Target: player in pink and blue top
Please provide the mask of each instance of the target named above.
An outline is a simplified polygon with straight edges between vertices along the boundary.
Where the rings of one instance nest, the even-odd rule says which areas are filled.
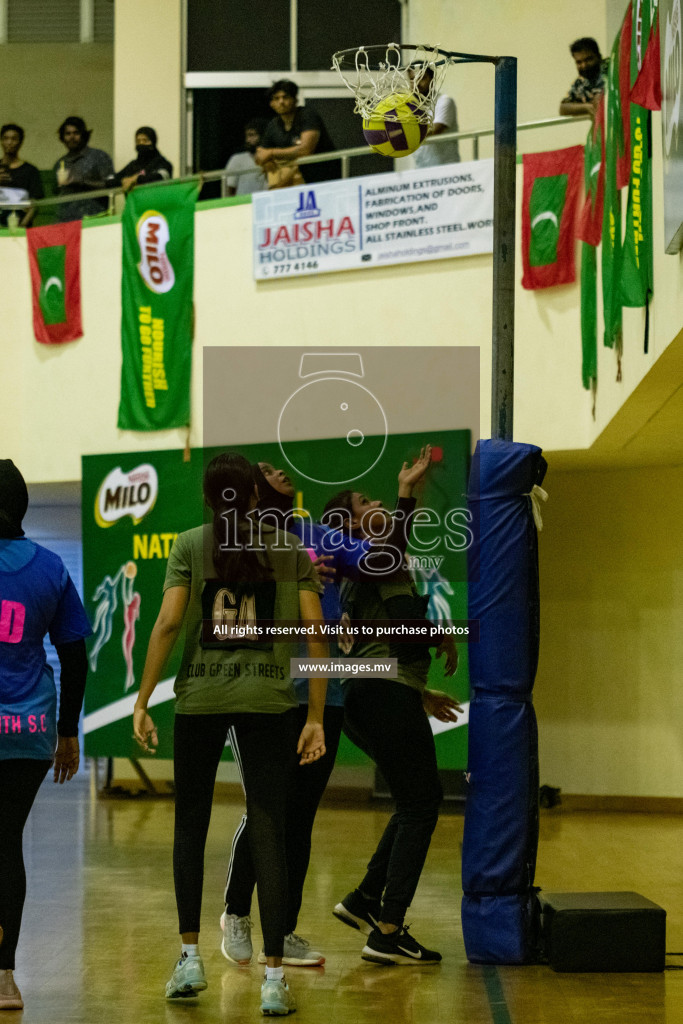
[[[5,935],[0,950],[0,1009],[22,1009],[23,1002],[13,974],[26,888],[22,843],[24,827],[38,790],[52,763],[55,783],[71,780],[79,765],[78,722],[83,700],[87,671],[85,640],[92,632],[83,605],[60,557],[25,537],[21,524],[28,506],[28,493],[24,478],[10,459],[0,460],[0,820],[3,832],[0,847],[0,918]],[[47,633],[56,648],[61,665],[59,710],[52,668],[48,665],[43,641]]]

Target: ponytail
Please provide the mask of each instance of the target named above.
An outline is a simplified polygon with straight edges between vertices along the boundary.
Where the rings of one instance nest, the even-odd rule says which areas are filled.
[[[240,527],[251,525],[247,517],[254,488],[250,463],[237,453],[224,453],[211,460],[205,471],[203,486],[205,500],[213,513],[213,540],[212,555],[214,568],[220,581],[247,595],[253,593],[253,584],[272,577],[272,570],[259,559],[257,552],[245,544]]]

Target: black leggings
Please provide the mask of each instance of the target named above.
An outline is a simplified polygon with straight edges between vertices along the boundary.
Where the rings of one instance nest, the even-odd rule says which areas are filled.
[[[368,866],[368,872],[358,888],[367,896],[382,900],[382,921],[401,925],[416,890],[436,823],[443,793],[438,774],[433,734],[419,692],[398,681],[349,680],[345,685],[345,716],[344,730],[353,743],[366,753],[380,769],[389,786],[397,807]]]
[[[285,935],[295,931],[302,900],[303,888],[310,859],[312,830],[317,810],[334,765],[344,718],[344,708],[326,706],[324,713],[324,725],[326,753],[319,761],[296,768],[288,797],[287,833],[286,843],[288,882],[288,894]],[[247,833],[248,812],[243,817],[233,839],[225,892],[226,912],[242,917],[249,915],[256,877]],[[308,705],[300,705],[298,712],[298,731],[305,725],[308,710]]]
[[[176,714],[174,736],[174,774],[176,795],[173,864],[180,933],[199,932],[204,868],[204,851],[210,819],[216,772],[230,727],[234,727],[238,748],[233,752],[240,761],[249,818],[248,836],[258,887],[259,906],[266,956],[282,956],[286,914],[287,868],[285,853],[286,802],[292,773],[297,761],[297,708],[279,714],[261,714],[255,713],[199,715]]]
[[[0,970],[15,970],[15,954],[19,936],[26,891],[26,878],[23,857],[23,830],[34,800],[52,762],[48,760],[22,759],[0,759],[0,828],[2,836],[0,843],[0,923],[4,930],[4,939],[0,948]]]

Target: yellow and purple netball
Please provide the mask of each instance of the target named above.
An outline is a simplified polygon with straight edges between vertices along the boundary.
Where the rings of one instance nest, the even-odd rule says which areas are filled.
[[[419,121],[416,115],[418,107],[412,94],[390,94],[374,108],[370,117],[363,120],[363,132],[366,142],[375,152],[388,157],[399,158],[412,154],[421,144],[427,133],[428,125]]]

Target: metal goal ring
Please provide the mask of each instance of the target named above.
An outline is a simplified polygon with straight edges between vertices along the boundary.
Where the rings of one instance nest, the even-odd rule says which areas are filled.
[[[371,63],[369,59],[362,64],[358,63],[358,56],[362,53],[367,55],[376,51],[387,57],[389,53],[394,52],[400,57],[402,51],[411,51],[415,53],[423,53],[426,58],[413,60],[404,64],[400,62],[392,66],[399,70],[406,70],[413,66],[443,67],[453,62],[452,57],[447,53],[440,50],[438,46],[419,45],[403,43],[377,44],[363,45],[338,51],[333,54],[332,59],[333,65],[332,70],[340,70],[342,65],[347,69],[356,69],[370,72],[386,70],[388,62],[379,60]],[[433,59],[430,55],[438,55],[438,59]]]

